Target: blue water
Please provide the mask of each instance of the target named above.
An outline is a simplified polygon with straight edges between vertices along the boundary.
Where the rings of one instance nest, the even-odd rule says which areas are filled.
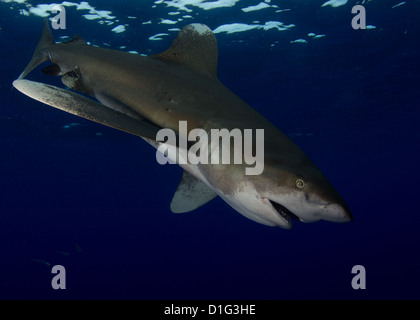
[[[289,12],[277,13],[271,8],[245,13],[240,9],[261,2],[240,0],[235,6],[208,10],[190,6],[192,16],[174,25],[158,24],[162,19],[177,19],[167,13],[178,10],[159,3],[154,9],[152,1],[89,1],[91,6],[110,11],[121,21],[109,27],[81,17],[88,12],[69,7],[67,11],[67,30],[54,31],[55,37],[78,34],[93,44],[117,49],[121,46],[147,54],[165,51],[177,34],[166,30],[193,22],[205,23],[213,30],[222,24],[279,21],[296,26],[286,31],[257,29],[229,34],[219,33],[219,76],[222,82],[278,126],[305,151],[336,187],[353,212],[355,222],[348,224],[321,222],[311,224],[295,223],[293,230],[265,227],[244,218],[219,198],[192,213],[177,215],[170,213],[169,204],[182,173],[179,167],[158,165],[154,149],[140,139],[64,113],[25,97],[10,85],[29,61],[40,36],[43,18],[18,14],[21,9],[29,10],[26,4],[0,3],[1,74],[0,93],[0,298],[22,298],[239,299],[365,299],[420,298],[419,211],[419,160],[420,89],[419,2],[413,0],[394,8],[400,1],[373,0],[366,5],[368,24],[377,28],[357,31],[351,28],[353,0],[337,8],[320,6],[327,1],[270,1],[281,9],[290,8]],[[67,272],[67,290],[56,291],[51,288],[52,265],[63,265]],[[351,285],[353,265],[363,265],[366,269],[366,290],[354,290]],[[31,74],[30,79],[51,83],[57,81],[41,74],[39,67]],[[110,30],[119,24],[128,24],[125,33],[115,33]],[[158,42],[147,38],[162,32],[170,34]],[[309,32],[327,35],[319,39],[310,39]],[[299,38],[307,39],[308,43],[290,43]],[[29,1],[34,7],[43,2]]]

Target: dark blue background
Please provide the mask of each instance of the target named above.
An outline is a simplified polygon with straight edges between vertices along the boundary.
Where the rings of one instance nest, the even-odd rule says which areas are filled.
[[[29,61],[41,33],[42,18],[24,17],[4,3],[0,4],[1,75],[0,96],[0,298],[32,298],[237,299],[352,298],[361,299],[420,298],[419,221],[419,111],[420,59],[418,9],[413,1],[394,9],[390,8],[401,1],[372,1],[367,5],[368,23],[378,26],[373,30],[353,30],[350,26],[352,1],[340,8],[320,8],[323,1],[281,1],[281,7],[294,9],[281,16],[259,11],[249,14],[249,21],[280,21],[297,24],[295,28],[285,32],[256,30],[230,35],[218,34],[220,57],[219,72],[221,81],[275,123],[301,147],[333,183],[352,209],[355,221],[344,225],[323,222],[308,224],[296,223],[293,230],[266,227],[243,218],[219,198],[192,213],[177,215],[170,213],[169,204],[182,174],[178,166],[160,166],[155,159],[155,151],[140,139],[72,116],[31,100],[13,89],[11,84]],[[80,34],[87,40],[99,45],[106,42],[115,48],[127,44],[127,49],[147,53],[156,53],[167,49],[175,35],[156,42],[148,41],[149,36],[165,31],[162,25],[141,25],[141,21],[157,21],[174,9],[151,8],[152,3],[89,1],[100,9],[110,9],[117,17],[138,16],[140,21],[125,20],[131,25],[124,34],[114,34],[108,28],[83,19],[75,9],[68,9],[68,30],[55,32],[55,36]],[[243,14],[240,8],[258,2],[241,0],[241,6],[207,11],[193,9],[199,14],[189,21],[206,23],[213,29],[222,24],[241,21]],[[33,259],[64,265],[67,271],[67,291],[54,291],[51,287],[51,269]],[[359,263],[367,269],[367,290],[353,291],[351,268]],[[310,32],[328,36],[305,44],[289,44]],[[30,79],[53,83],[37,69]],[[82,124],[69,129],[62,128],[71,123]]]

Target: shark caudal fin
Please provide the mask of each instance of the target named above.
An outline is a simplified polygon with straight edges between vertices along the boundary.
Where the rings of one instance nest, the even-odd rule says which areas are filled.
[[[22,79],[28,75],[35,67],[49,59],[47,54],[44,49],[51,46],[55,44],[53,36],[49,27],[49,23],[48,19],[44,19],[44,25],[43,32],[40,40],[36,48],[33,56],[30,62],[21,74],[18,79]]]

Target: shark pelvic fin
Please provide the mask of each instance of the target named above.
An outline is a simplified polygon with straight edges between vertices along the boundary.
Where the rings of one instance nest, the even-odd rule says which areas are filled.
[[[109,108],[104,105],[68,90],[45,84],[23,79],[25,80],[16,80],[12,83],[16,89],[30,97],[41,102],[72,114],[110,127],[152,140],[156,140],[156,135],[161,128],[150,123],[137,119],[132,118],[125,114]]]
[[[36,48],[32,58],[30,62],[21,74],[18,79],[23,79],[27,75],[36,67],[40,64],[48,60],[49,56],[44,49],[55,44],[55,42],[48,23],[48,19],[44,19],[44,25],[43,32],[40,40]]]
[[[215,198],[217,195],[215,192],[202,182],[197,179],[190,174],[184,170],[181,181],[175,193],[170,206],[172,213],[184,213],[192,211],[200,207]]]
[[[200,73],[209,77],[217,78],[218,50],[215,36],[210,28],[203,24],[194,23],[186,26],[181,30],[170,48],[164,52],[153,56],[152,57],[167,61],[170,61],[183,64]]]

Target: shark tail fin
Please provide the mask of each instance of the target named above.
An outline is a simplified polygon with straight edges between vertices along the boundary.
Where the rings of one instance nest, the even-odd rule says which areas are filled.
[[[55,44],[53,36],[49,27],[49,23],[48,19],[44,19],[44,25],[43,32],[40,40],[36,48],[33,56],[30,62],[21,74],[18,79],[22,79],[28,75],[32,70],[40,64],[48,60],[49,58],[47,54],[44,49],[51,46]]]

